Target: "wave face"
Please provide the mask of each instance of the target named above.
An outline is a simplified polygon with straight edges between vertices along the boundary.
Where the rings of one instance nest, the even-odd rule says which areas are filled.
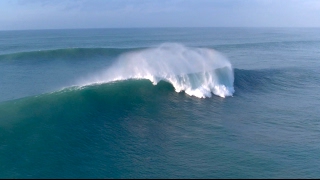
[[[234,92],[233,81],[234,83],[234,76],[232,67],[229,61],[221,54],[213,49],[201,48],[193,48],[174,43],[166,43],[154,48],[150,48],[138,51],[129,52],[121,55],[118,60],[105,71],[85,81],[81,82],[82,87],[83,86],[94,84],[106,83],[114,81],[133,79],[148,79],[155,85],[160,81],[165,81],[172,84],[176,92],[185,91],[186,94],[200,98],[211,97],[212,93],[221,97],[231,96]]]

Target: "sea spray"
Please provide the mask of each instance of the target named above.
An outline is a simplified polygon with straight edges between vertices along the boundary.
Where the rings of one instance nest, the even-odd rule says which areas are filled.
[[[212,49],[188,47],[175,43],[164,43],[157,47],[125,53],[119,56],[116,62],[103,72],[81,83],[84,86],[99,83],[105,83],[122,80],[135,79],[148,79],[155,85],[161,80],[169,82],[174,86],[176,92],[185,91],[186,94],[200,98],[211,97],[212,93],[221,97],[230,96],[234,93],[234,89],[233,85],[234,81],[234,75],[232,66],[225,56]]]

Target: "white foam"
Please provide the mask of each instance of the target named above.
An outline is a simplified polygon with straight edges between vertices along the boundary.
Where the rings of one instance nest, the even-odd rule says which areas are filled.
[[[230,96],[234,93],[233,83],[234,81],[234,76],[232,67],[228,59],[215,50],[206,48],[196,48],[186,47],[180,44],[174,43],[165,43],[155,48],[151,48],[127,53],[121,55],[116,62],[105,71],[91,78],[81,85],[88,85],[98,83],[104,83],[121,80],[134,79],[148,79],[155,85],[161,80],[169,82],[172,84],[177,92],[185,91],[186,94],[200,98],[211,97],[211,93],[212,93],[221,97]]]

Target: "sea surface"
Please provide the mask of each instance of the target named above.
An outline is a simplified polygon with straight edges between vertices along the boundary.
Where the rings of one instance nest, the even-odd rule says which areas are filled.
[[[320,178],[320,28],[138,28],[136,29],[93,29],[0,31],[0,178]]]

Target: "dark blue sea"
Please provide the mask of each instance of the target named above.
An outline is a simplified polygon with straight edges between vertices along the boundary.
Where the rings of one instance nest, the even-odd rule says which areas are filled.
[[[136,29],[95,29],[0,31],[0,178],[320,178],[320,28],[138,28]]]

